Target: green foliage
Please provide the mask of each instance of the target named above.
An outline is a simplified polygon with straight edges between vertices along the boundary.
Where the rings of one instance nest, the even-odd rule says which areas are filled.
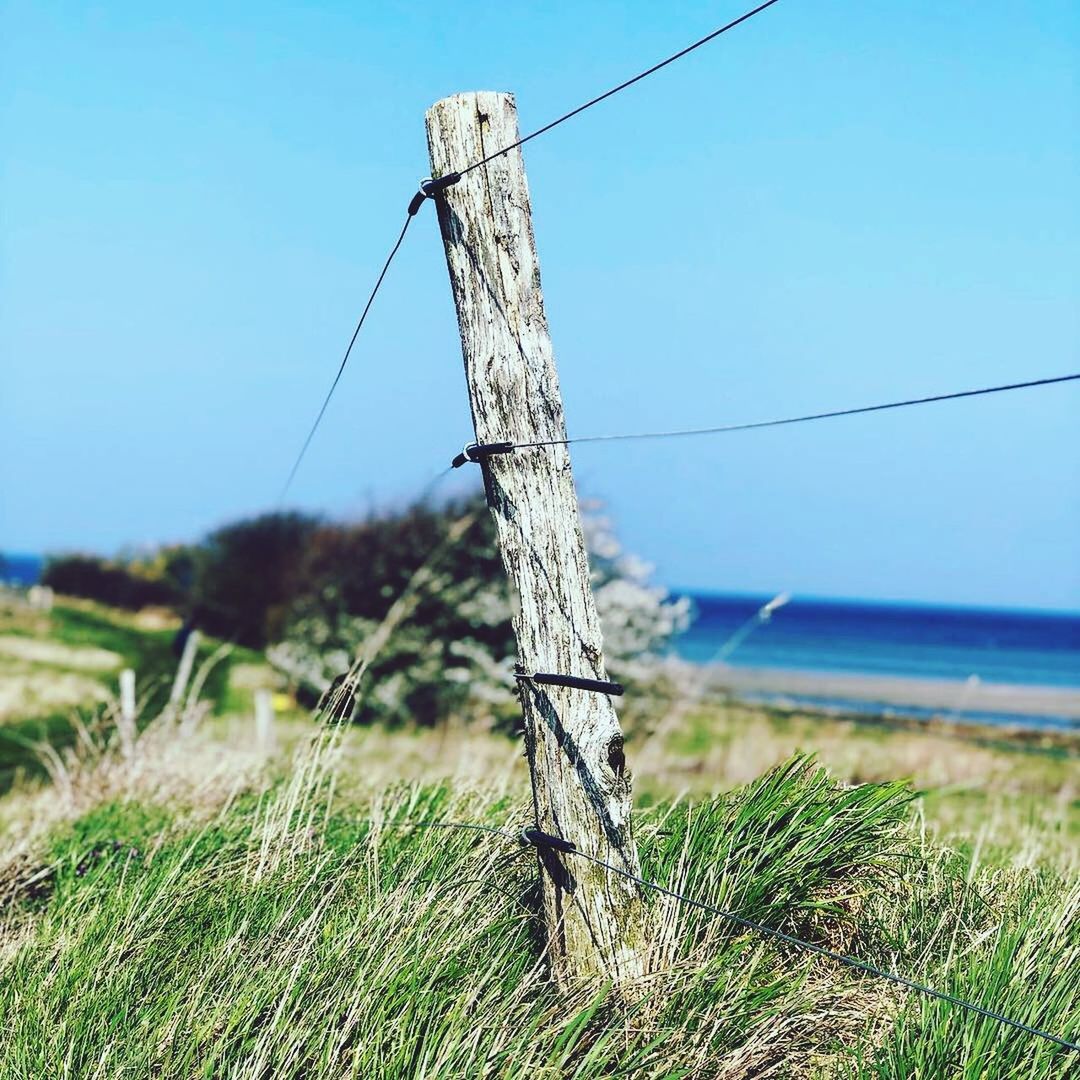
[[[273,513],[228,525],[211,534],[197,551],[192,615],[196,624],[220,637],[258,649],[281,636],[291,606],[299,592],[299,565],[317,525],[317,519],[297,513]]]
[[[126,566],[93,556],[76,554],[50,557],[46,562],[42,575],[42,583],[65,595],[87,598],[115,607],[137,611],[143,607],[171,605],[179,600],[180,594],[173,584],[165,580],[140,576]]]
[[[5,1080],[60,1076],[341,1078],[668,1078],[807,1076],[902,1080],[912,1076],[1065,1080],[1076,1061],[1063,1051],[940,1003],[898,993],[875,980],[648,894],[648,902],[669,948],[662,972],[627,994],[602,985],[562,992],[546,979],[535,905],[534,853],[493,834],[416,827],[416,822],[465,821],[519,827],[517,800],[434,787],[401,786],[377,793],[374,804],[330,802],[330,781],[312,764],[265,795],[237,800],[201,826],[175,819],[162,808],[129,801],[105,803],[50,836],[46,856],[56,869],[50,894],[25,903],[32,930],[0,963],[0,1054]],[[639,820],[646,874],[693,896],[773,926],[796,931],[1052,1030],[1069,1033],[1080,1019],[1072,976],[1080,957],[1080,889],[1049,872],[983,871],[948,851],[925,847],[906,822],[907,793],[896,784],[837,786],[806,758],[795,759],[735,793],[691,807],[658,804]]]
[[[414,594],[415,608],[375,658],[366,677],[360,720],[429,725],[456,713],[509,719],[519,713],[510,692],[513,643],[509,595],[490,519],[480,503],[468,501],[439,508],[415,506],[399,514],[373,518],[352,526],[324,526],[313,533],[300,567],[301,586],[283,642],[269,650],[269,658],[315,700],[335,677],[347,670],[366,641],[423,566],[431,576]],[[464,519],[463,534],[452,540],[450,533]]]

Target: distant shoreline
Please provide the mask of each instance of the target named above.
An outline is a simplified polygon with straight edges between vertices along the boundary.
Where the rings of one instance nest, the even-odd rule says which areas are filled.
[[[1080,603],[1067,606],[1042,606],[1026,604],[947,601],[878,597],[865,598],[853,596],[798,593],[793,598],[801,603],[840,608],[847,607],[870,609],[909,611],[916,614],[941,612],[967,613],[979,615],[1005,614],[1022,617],[1075,619],[1080,618]],[[677,598],[685,598],[695,602],[742,602],[752,609],[759,607],[771,598],[767,593],[670,588],[670,595]]]
[[[710,665],[710,677],[713,686],[743,698],[774,704],[785,702],[821,711],[840,712],[851,707],[881,715],[900,714],[920,718],[982,723],[995,727],[1011,724],[1080,732],[1080,688],[983,682],[972,685],[960,680],[869,675],[773,668],[760,668]]]
[[[44,557],[22,553],[6,553],[0,552],[0,585],[5,581],[10,581],[21,587],[25,587],[35,584],[39,581],[45,562]]]

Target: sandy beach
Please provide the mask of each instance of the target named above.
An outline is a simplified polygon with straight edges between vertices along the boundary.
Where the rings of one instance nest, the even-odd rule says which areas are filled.
[[[940,711],[943,716],[952,713],[1001,713],[1021,716],[1062,718],[1080,723],[1080,689],[985,682],[971,684],[961,681],[907,678],[903,677],[722,666],[716,669],[715,684],[737,694],[809,697],[838,702],[847,701],[862,706],[877,704],[899,708],[910,707]]]

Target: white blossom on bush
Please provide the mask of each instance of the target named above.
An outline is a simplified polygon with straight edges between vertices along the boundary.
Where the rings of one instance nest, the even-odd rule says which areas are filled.
[[[426,588],[438,600],[439,625],[418,625],[415,620],[398,629],[377,658],[361,690],[364,716],[396,722],[434,723],[454,715],[496,723],[511,723],[518,713],[515,697],[513,640],[509,630],[511,607],[509,588],[493,548],[484,563],[490,576],[457,580],[446,574],[438,575]],[[648,679],[671,641],[689,622],[689,601],[672,599],[665,589],[650,584],[651,566],[622,551],[609,521],[589,506],[583,515],[583,528],[590,553],[591,577],[602,627],[605,655],[612,674],[621,679]],[[378,623],[342,612],[334,589],[330,588],[291,619],[286,640],[267,649],[268,660],[295,683],[321,695],[348,668]],[[394,599],[393,590],[381,589],[389,605]]]
[[[604,640],[604,653],[611,672],[624,678],[647,679],[656,669],[657,663],[674,637],[689,625],[691,610],[689,598],[672,598],[665,588],[650,584],[653,567],[637,557],[623,552],[609,520],[600,514],[594,505],[583,508],[583,528],[590,555],[591,578]]]

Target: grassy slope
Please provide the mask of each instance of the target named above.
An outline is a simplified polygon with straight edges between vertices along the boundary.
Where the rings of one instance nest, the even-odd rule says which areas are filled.
[[[299,724],[281,726],[288,752],[264,761],[247,746],[250,721],[222,717],[200,733],[150,727],[133,762],[105,754],[74,765],[68,804],[23,784],[0,807],[11,826],[6,864],[0,851],[0,896],[8,894],[0,937],[0,1077],[679,1077],[683,1076],[1066,1077],[1080,1062],[1047,1045],[726,926],[715,919],[654,897],[656,974],[623,997],[599,987],[561,995],[545,980],[533,901],[534,859],[497,836],[403,827],[414,820],[467,820],[521,827],[529,800],[518,748],[482,733],[351,731],[329,744]],[[872,731],[713,705],[650,741],[640,738],[638,837],[646,873],[694,895],[1075,1037],[1080,1027],[1080,886],[1077,875],[1075,762]],[[816,743],[833,776],[802,758],[780,764],[795,748]],[[921,797],[885,777],[899,773],[934,791]],[[19,824],[44,817],[50,824],[23,836]],[[850,788],[834,778],[872,780]]]
[[[42,775],[42,764],[33,744],[43,740],[55,747],[68,747],[76,741],[79,722],[88,723],[101,713],[100,703],[114,698],[120,667],[131,667],[137,675],[140,712],[148,718],[157,714],[165,703],[176,664],[172,646],[176,628],[144,629],[132,615],[87,602],[70,600],[58,602],[48,616],[9,604],[0,604],[0,636],[43,640],[66,647],[74,663],[82,653],[101,649],[115,658],[113,663],[96,664],[87,670],[66,671],[63,664],[47,659],[16,662],[0,653],[0,678],[12,678],[17,672],[31,698],[35,688],[67,678],[78,678],[74,688],[94,703],[20,710],[17,715],[0,718],[0,793],[9,789],[19,773]],[[209,671],[204,693],[222,710],[234,704],[228,700],[229,670],[233,663],[254,658],[248,650],[235,649]],[[207,660],[220,644],[207,638],[200,644],[197,665]],[[98,690],[87,685],[96,682]]]
[[[678,725],[657,740],[644,739],[637,772],[651,789],[696,797],[749,781],[798,752],[813,751],[835,778],[849,784],[905,778],[920,795],[916,811],[932,834],[963,851],[1000,864],[1034,865],[1048,861],[1075,862],[1080,848],[1080,741],[1055,740],[1046,747],[1026,741],[987,740],[978,734],[966,738],[965,729],[893,730],[876,724],[773,711],[731,703],[707,705],[686,714]]]

